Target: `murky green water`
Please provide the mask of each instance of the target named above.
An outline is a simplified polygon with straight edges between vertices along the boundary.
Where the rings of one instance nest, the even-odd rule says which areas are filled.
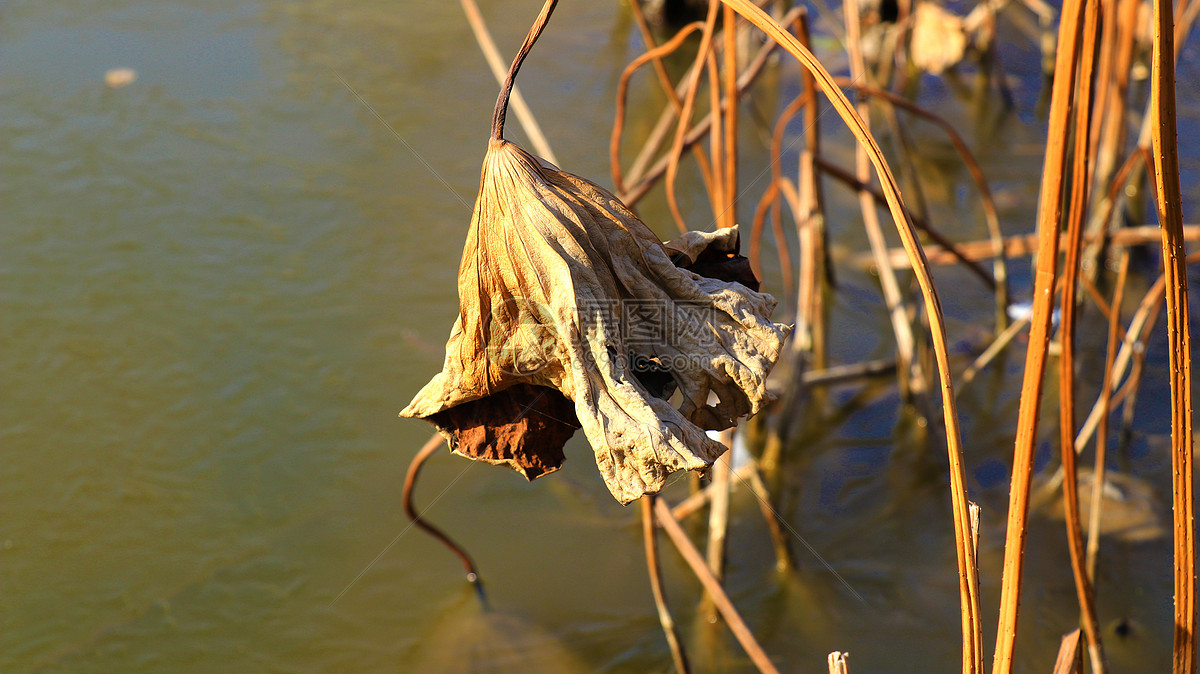
[[[94,0],[72,3],[12,2],[0,6],[0,666],[4,672],[457,671],[468,656],[499,671],[665,671],[670,663],[652,606],[634,510],[621,508],[607,495],[581,437],[571,443],[563,472],[531,485],[507,471],[443,456],[427,466],[417,501],[475,553],[496,612],[480,616],[453,558],[408,526],[398,502],[404,470],[431,428],[395,415],[442,362],[441,346],[457,310],[454,282],[496,91],[455,2]],[[795,449],[779,503],[791,524],[843,580],[793,540],[801,571],[781,582],[757,507],[744,492],[736,495],[729,587],[753,628],[786,671],[821,671],[828,650],[850,650],[855,671],[925,671],[954,669],[959,657],[957,593],[942,449],[897,422],[895,392],[885,387],[864,396],[859,389],[836,390],[830,401],[844,415],[815,418]],[[618,3],[564,2],[520,80],[565,168],[606,183],[611,100],[620,69],[640,48]],[[982,565],[990,642],[1001,553],[1017,362],[981,379],[962,395],[974,496],[986,507]],[[1140,652],[1163,664],[1169,644],[1169,542],[1104,547],[1100,601],[1106,626],[1128,617],[1130,637],[1109,642],[1115,665]],[[1007,154],[988,166],[1009,232],[1027,231],[1036,190],[1040,136],[1028,77],[1019,111],[977,122],[970,102],[939,90],[980,155]],[[1028,670],[1047,671],[1075,601],[1059,523],[1042,521],[1031,534],[1029,582],[1019,651]],[[693,622],[698,589],[677,558],[666,556],[667,585],[700,670],[744,670],[750,666],[722,629]],[[882,337],[862,333],[863,321],[887,329],[869,277],[847,273],[835,302],[835,356],[843,361],[887,354]],[[927,129],[934,221],[962,220],[960,237],[981,237],[972,189],[936,132]],[[960,340],[990,314],[988,295],[956,272],[945,272],[947,306]],[[520,41],[538,3],[489,2],[482,9],[506,54]],[[1136,471],[1166,483],[1166,449],[1142,437],[1130,459]],[[118,66],[134,67],[140,78],[126,89],[107,90],[102,75]],[[856,222],[837,223],[839,245],[862,248]],[[662,234],[672,232],[659,203],[642,212]],[[763,158],[750,152],[743,170],[747,182],[761,171]],[[1143,424],[1161,428],[1165,412],[1149,404]],[[777,100],[755,101],[768,117]]]

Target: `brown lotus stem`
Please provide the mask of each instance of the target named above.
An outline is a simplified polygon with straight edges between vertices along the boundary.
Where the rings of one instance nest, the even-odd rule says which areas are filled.
[[[790,550],[780,524],[781,517],[772,505],[769,491],[759,472],[757,465],[751,460],[746,466],[750,469],[745,471],[749,479],[741,478],[740,471],[732,475],[747,483],[759,502],[761,511],[768,528],[776,555],[776,567],[778,571],[783,572],[790,571],[794,566]]]
[[[816,79],[810,71],[802,69],[801,77],[805,101],[803,106],[804,146],[799,155],[797,171],[798,205],[793,217],[799,244],[799,273],[797,281],[796,311],[798,336],[792,343],[793,353],[808,352],[807,365],[817,369],[828,366],[828,325],[826,301],[824,295],[824,287],[834,285],[833,270],[829,257],[824,199],[818,162],[821,156],[820,121]],[[793,23],[793,32],[802,45],[808,47],[811,43],[808,13],[798,15]]]
[[[1108,423],[1100,423],[1097,428],[1095,453],[1087,545],[1087,555],[1086,564],[1089,577],[1095,584],[1100,535],[1099,532],[1103,487],[1105,479],[1108,436]],[[1109,318],[1109,331],[1104,372],[1100,397],[1100,419],[1107,420],[1111,411],[1113,386],[1111,376],[1117,352],[1117,344],[1120,339],[1120,309],[1127,281],[1130,255],[1125,249],[1121,254]]]
[[[657,495],[647,494],[640,499],[642,511],[643,535],[651,587],[659,619],[669,646],[676,669],[679,674],[688,674],[689,668],[686,654],[682,647],[677,628],[668,607],[663,587],[653,509]]]
[[[782,212],[779,185],[784,179],[781,163],[783,140],[789,122],[799,112],[812,92],[805,91],[796,96],[777,117],[772,134],[769,148],[771,181],[755,211],[751,236],[751,247],[750,260],[760,278],[759,265],[757,250],[765,218],[770,216],[777,246],[785,295],[790,295],[793,282],[790,256],[788,252],[787,242],[782,233]],[[793,334],[793,340],[802,338],[799,334]],[[793,217],[800,222],[800,213]]]
[[[412,523],[439,541],[458,557],[465,569],[467,580],[475,586],[481,601],[486,607],[486,601],[481,580],[472,559],[465,550],[439,528],[423,519],[422,515],[417,513],[412,502],[412,493],[424,463],[445,441],[440,433],[435,432],[410,463],[406,476],[402,494],[402,502],[404,511]]]
[[[760,261],[761,242],[763,226],[769,210],[774,211],[779,211],[779,196],[778,181],[772,181],[756,206],[751,228],[749,250],[747,254],[753,272],[756,278],[765,280]],[[785,295],[791,291],[789,278],[790,274],[782,273]],[[782,265],[782,251],[786,251],[786,242],[781,238],[777,238],[777,245],[781,252],[781,267]]]
[[[618,85],[613,130],[610,139],[610,162],[615,191],[619,193],[625,190],[624,177],[620,166],[619,152],[627,105],[628,83],[635,71],[651,60],[659,71],[662,67],[661,60],[662,56],[674,52],[691,33],[704,27],[703,22],[693,22],[680,29],[672,39],[661,45],[652,48],[632,61],[621,74]],[[700,163],[705,184],[711,190],[711,169],[702,151],[695,154]],[[663,82],[663,90],[667,93],[672,105],[677,109],[682,108],[682,102],[668,80]]]
[[[629,207],[633,207],[667,172],[674,155],[670,152],[659,157],[648,170],[643,167],[649,161],[648,157],[638,156],[626,177],[626,181],[631,187],[616,196]],[[742,73],[738,81],[738,96],[744,95],[750,86],[763,71],[771,54],[779,45],[773,42],[768,42],[761,47],[753,60]],[[710,130],[713,119],[711,111],[687,132],[680,151],[689,149],[703,138]],[[665,110],[660,118],[669,120],[676,114],[676,110]],[[722,106],[726,107],[732,103],[723,99]],[[680,89],[686,93],[691,90],[685,86]],[[652,144],[647,142],[647,148]]]
[[[474,0],[460,0],[464,13],[491,71],[499,84],[504,85],[506,75],[501,57],[484,20]],[[538,154],[553,164],[559,164],[541,128],[518,88],[514,85],[511,95],[511,105],[523,130]]]
[[[689,127],[694,108],[704,64],[709,52],[717,14],[717,6],[714,2],[709,7],[696,57],[692,68],[689,72],[689,77],[682,109],[679,112],[679,119],[672,142],[666,174],[666,192],[669,209],[673,218],[681,232],[686,232],[687,228],[680,211],[676,196],[675,187],[679,161],[683,151],[686,132]],[[719,183],[718,172],[714,171],[713,181],[714,187]]]
[[[726,195],[724,156],[725,109],[722,105],[720,74],[716,56],[717,47],[715,41],[710,47],[705,60],[709,83],[709,107],[714,116],[714,127],[717,131],[709,135],[711,156],[710,161],[714,170],[712,189],[709,195],[711,210],[714,215],[713,223],[722,228],[722,214],[728,201]],[[737,105],[729,105],[728,110],[732,111]]]
[[[557,4],[557,0],[546,0],[540,12],[521,47],[513,61],[497,99],[491,129],[491,138],[498,140],[503,139],[503,132],[509,99],[514,86],[517,73],[534,44],[540,36]]]
[[[706,554],[709,569],[718,582],[723,582],[725,568],[729,522],[731,479],[730,449],[715,460],[710,472],[712,480],[708,490],[711,494],[707,547]],[[716,610],[708,594],[703,601],[701,611],[711,624],[717,617]],[[723,431],[720,435],[720,442],[726,446],[732,448],[732,431]]]
[[[712,598],[715,604],[735,637],[745,650],[761,673],[778,674],[778,671],[756,640],[721,586],[708,569],[703,558],[682,529],[664,500],[658,498],[653,506],[656,518],[675,544],[678,550]]]
[[[647,48],[646,52],[638,60],[644,57],[652,58],[656,76],[672,107],[677,111],[682,110],[682,100],[672,84],[668,73],[662,59],[663,53],[658,51],[660,47],[656,42],[654,35],[639,2],[629,3],[630,12],[634,19],[641,37]],[[681,28],[671,40],[675,40],[692,26],[702,27],[703,22],[694,22]]]

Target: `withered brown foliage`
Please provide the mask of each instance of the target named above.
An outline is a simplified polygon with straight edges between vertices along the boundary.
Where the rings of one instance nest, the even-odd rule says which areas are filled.
[[[707,468],[726,448],[704,432],[732,427],[739,417],[757,412],[770,398],[764,384],[789,328],[769,321],[776,300],[747,286],[757,284],[737,249],[738,229],[689,233],[665,245],[611,193],[585,179],[569,174],[504,140],[492,138],[483,165],[481,185],[459,272],[460,314],[449,339],[444,367],[401,414],[431,420],[447,437],[453,450],[468,457],[513,467],[530,479],[557,469],[563,460],[562,446],[576,428],[582,427],[610,492],[623,504],[659,490],[673,470]],[[654,318],[644,324],[627,320],[642,308]],[[678,408],[667,399],[678,391]]]

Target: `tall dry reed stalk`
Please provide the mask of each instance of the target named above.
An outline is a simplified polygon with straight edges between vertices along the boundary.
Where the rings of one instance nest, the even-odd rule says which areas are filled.
[[[1196,566],[1195,511],[1193,468],[1192,383],[1188,289],[1182,219],[1182,198],[1179,179],[1175,92],[1175,28],[1171,0],[1153,0],[1154,33],[1151,82],[1151,116],[1155,189],[1162,237],[1171,377],[1172,495],[1173,499],[1175,626],[1173,642],[1173,664],[1176,674],[1190,674],[1196,670]]]
[[[1013,458],[998,628],[992,674],[1008,674],[1012,669],[1019,611],[1034,446],[1039,418],[1058,267],[1059,234],[1070,121],[1076,86],[1075,78],[1083,5],[1082,0],[1066,0],[1063,6],[1040,197],[1037,226],[1039,239],[1034,286],[1033,307]]]
[[[1076,84],[1073,129],[1073,160],[1071,172],[1071,187],[1066,218],[1066,247],[1061,288],[1061,307],[1059,373],[1060,445],[1063,473],[1063,502],[1070,560],[1093,672],[1104,674],[1106,667],[1092,583],[1086,571],[1085,553],[1079,509],[1074,441],[1075,435],[1075,372],[1074,349],[1076,322],[1076,292],[1083,241],[1083,222],[1089,197],[1090,178],[1089,163],[1089,136],[1093,78],[1093,59],[1098,27],[1098,0],[1085,0],[1080,38],[1080,54]]]

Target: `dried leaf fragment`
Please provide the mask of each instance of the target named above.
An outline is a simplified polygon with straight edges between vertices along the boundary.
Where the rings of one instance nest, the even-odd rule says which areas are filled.
[[[519,384],[500,392],[432,415],[430,420],[450,435],[452,451],[467,457],[498,465],[507,465],[531,480],[559,469],[564,459],[563,446],[580,426],[570,401],[555,389],[525,384]]]

